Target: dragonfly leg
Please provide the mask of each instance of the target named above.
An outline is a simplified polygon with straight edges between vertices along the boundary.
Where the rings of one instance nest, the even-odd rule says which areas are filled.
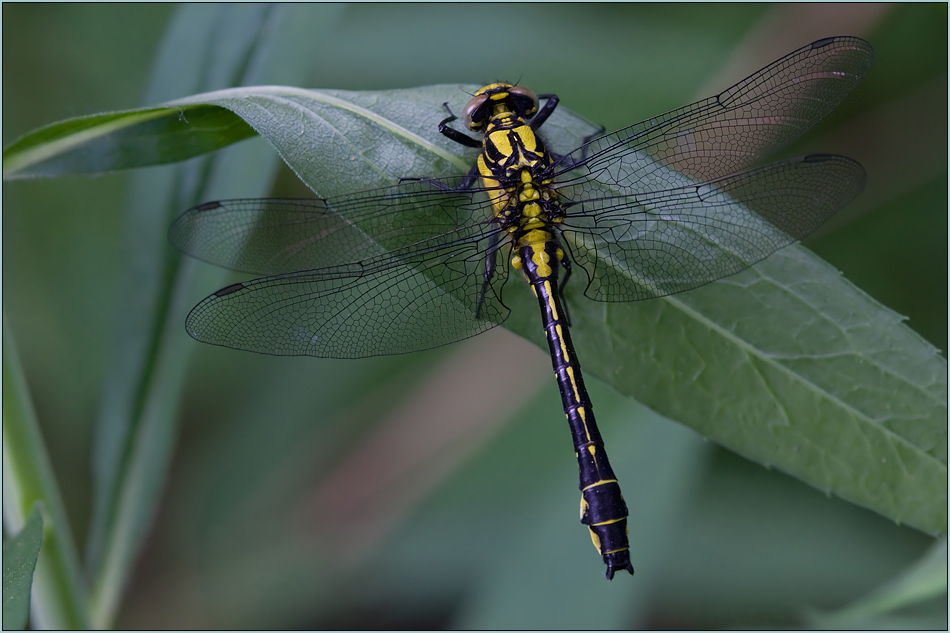
[[[482,307],[493,277],[495,272],[496,265],[495,260],[497,248],[500,241],[500,233],[496,232],[489,237],[489,245],[486,251],[485,260],[485,271],[483,274],[483,281],[476,309],[475,318],[479,320]]]
[[[441,134],[454,141],[465,146],[477,148],[482,148],[482,142],[448,126],[448,124],[458,119],[450,109],[446,101],[443,106],[450,116],[442,120],[438,126],[438,130]]]
[[[563,155],[551,153],[553,162],[561,169],[569,169],[584,163],[588,157],[589,144],[591,140],[599,136],[605,132],[606,128],[600,124],[597,130],[583,138],[581,149],[581,156],[579,160],[576,160],[569,155]]]
[[[559,97],[555,94],[543,94],[538,95],[538,99],[547,99],[545,105],[534,115],[529,124],[532,130],[537,130],[548,118],[552,114],[559,102]]]
[[[593,132],[589,135],[585,136],[582,142],[582,145],[586,146],[591,140],[603,134],[606,129],[603,125],[599,125],[597,130]],[[585,146],[582,155],[583,158],[586,158],[586,148]]]
[[[559,102],[559,97],[555,94],[540,94],[538,98],[548,100],[535,116],[531,120],[530,125],[533,130],[537,130],[549,117],[553,112]],[[604,133],[606,129],[603,125],[599,125],[597,130],[583,138],[582,144],[586,144],[592,139]],[[559,156],[551,154],[556,160]]]
[[[401,177],[398,183],[409,182],[422,182],[427,183],[441,190],[449,192],[458,192],[470,189],[476,182],[480,176],[478,172],[477,165],[475,165],[470,170],[462,181],[454,187],[452,187],[437,179],[421,177],[422,178]]]
[[[572,269],[569,255],[567,250],[562,249],[563,254],[560,260],[560,264],[564,271],[564,276],[558,283],[560,295],[563,297],[566,284],[572,273]],[[563,303],[562,307],[565,323],[569,326],[571,325],[571,321],[569,313],[569,309],[565,300]]]

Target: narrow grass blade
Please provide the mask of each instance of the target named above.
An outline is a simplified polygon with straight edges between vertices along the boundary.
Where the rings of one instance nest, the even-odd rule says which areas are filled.
[[[80,569],[79,559],[61,496],[39,427],[13,338],[4,320],[3,329],[3,516],[7,532],[18,532],[23,528],[36,503],[41,501],[43,542],[33,579],[34,609],[32,615],[32,626],[59,629],[82,629],[90,627],[87,591]]]
[[[29,614],[31,591],[34,572],[43,540],[43,524],[39,501],[30,513],[22,529],[15,536],[3,542],[3,607],[2,622],[4,630],[25,630]]]

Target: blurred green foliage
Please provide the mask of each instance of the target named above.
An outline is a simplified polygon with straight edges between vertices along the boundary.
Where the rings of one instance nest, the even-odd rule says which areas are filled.
[[[680,628],[801,626],[801,608],[837,609],[884,583],[926,551],[932,539],[743,460],[596,384],[591,390],[630,508],[636,577],[607,583],[576,519],[576,475],[553,381],[543,352],[504,332],[411,356],[353,362],[264,357],[202,347],[191,370],[176,461],[154,529],[138,564],[118,626],[153,628]],[[363,90],[515,79],[540,92],[557,92],[568,107],[611,129],[669,110],[727,85],[805,43],[827,35],[857,35],[869,40],[878,52],[874,70],[834,119],[787,152],[839,152],[863,162],[870,176],[866,192],[808,245],[867,293],[910,319],[909,325],[942,350],[947,347],[947,5],[852,5],[833,19],[806,15],[815,5],[369,5],[345,6],[313,60],[306,86]],[[127,174],[4,184],[4,301],[78,541],[82,544],[90,513],[90,439],[115,328],[123,197]],[[3,145],[34,128],[65,117],[138,106],[172,5],[3,4]],[[909,614],[917,628],[946,627],[946,597]],[[485,404],[470,426],[454,428],[455,408],[475,409]],[[300,193],[288,172],[274,186],[277,194]],[[789,43],[774,52],[755,49],[771,36]],[[521,376],[530,376],[523,390],[502,391]],[[800,24],[833,24],[836,30],[813,32]],[[743,68],[736,76],[719,77],[731,62]],[[373,465],[382,479],[359,480]],[[512,458],[527,445],[531,463]],[[454,398],[440,402],[434,383]],[[473,389],[484,404],[461,399]],[[435,415],[430,426],[415,406]],[[491,395],[509,394],[493,407]]]

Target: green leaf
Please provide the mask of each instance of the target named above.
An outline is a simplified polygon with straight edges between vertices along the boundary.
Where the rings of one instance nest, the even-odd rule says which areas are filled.
[[[598,304],[581,297],[579,284],[567,288],[576,339],[585,367],[610,385],[751,459],[794,475],[815,486],[930,533],[946,531],[946,361],[931,347],[901,323],[900,317],[879,305],[801,247],[791,247],[750,270],[695,291],[644,303]],[[473,157],[439,136],[435,124],[442,116],[443,100],[458,112],[470,87],[435,86],[423,89],[376,92],[313,91],[276,87],[228,90],[178,100],[177,105],[215,104],[239,115],[271,144],[310,188],[323,197],[393,183],[401,177],[436,176],[465,172]],[[543,130],[551,148],[559,154],[570,150],[593,128],[561,107]],[[507,327],[543,345],[530,295],[511,288],[504,297],[516,310]]]
[[[56,177],[68,174],[88,174],[177,162],[219,149],[255,134],[242,120],[219,108],[199,106],[176,108],[169,107],[92,115],[51,124],[15,141],[3,152],[3,171],[5,179],[36,177]]]
[[[43,523],[40,509],[34,506],[21,530],[12,538],[3,543],[3,610],[2,621],[4,630],[25,630],[29,613],[31,590],[34,572],[43,540]]]

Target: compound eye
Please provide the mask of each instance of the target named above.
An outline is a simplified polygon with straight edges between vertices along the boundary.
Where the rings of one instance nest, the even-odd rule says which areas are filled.
[[[527,88],[519,86],[513,86],[508,91],[516,112],[522,117],[529,117],[537,112],[539,105],[539,100],[537,96],[534,92]]]
[[[484,107],[488,99],[486,95],[477,95],[469,101],[464,110],[462,122],[465,127],[473,131],[477,131],[483,128],[486,122],[486,111]]]

